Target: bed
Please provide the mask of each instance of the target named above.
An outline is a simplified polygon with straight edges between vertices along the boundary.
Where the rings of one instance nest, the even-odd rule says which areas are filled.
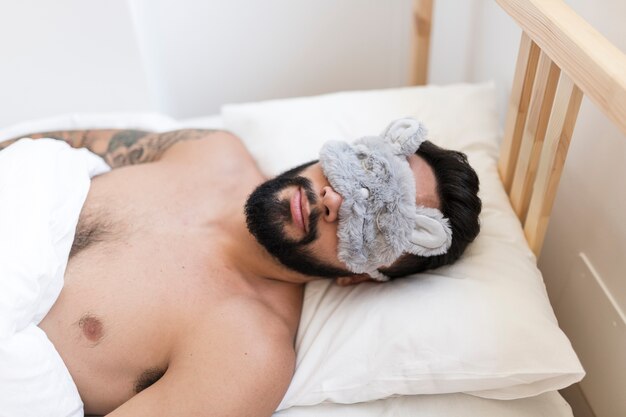
[[[35,131],[90,128],[138,128],[162,131],[187,127],[224,128],[239,135],[268,176],[315,157],[322,142],[331,138],[351,139],[380,131],[391,119],[410,115],[424,121],[434,142],[466,153],[480,176],[483,205],[481,235],[457,264],[385,285],[365,284],[343,289],[323,280],[308,285],[296,344],[298,365],[291,385],[274,417],[340,416],[572,416],[572,409],[557,391],[581,380],[586,374],[574,350],[556,321],[541,275],[536,266],[582,97],[586,95],[626,134],[626,57],[559,0],[497,0],[501,7],[514,18],[523,30],[503,135],[497,116],[494,84],[427,86],[427,74],[433,0],[415,0],[412,87],[371,91],[344,92],[320,96],[226,105],[219,115],[179,121],[160,114],[71,115],[13,126],[0,131],[0,140]],[[625,416],[626,405],[618,398],[610,398],[608,409]],[[610,361],[626,362],[623,352]]]

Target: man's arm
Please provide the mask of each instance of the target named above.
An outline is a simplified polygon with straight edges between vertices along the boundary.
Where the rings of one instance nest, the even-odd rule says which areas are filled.
[[[129,165],[156,161],[174,144],[181,141],[203,139],[216,132],[215,130],[192,129],[184,129],[161,133],[157,133],[138,130],[78,130],[45,132],[21,136],[35,139],[42,138],[51,138],[65,141],[71,146],[77,148],[84,147],[99,155],[113,168]],[[0,143],[0,151],[19,139],[17,138]]]

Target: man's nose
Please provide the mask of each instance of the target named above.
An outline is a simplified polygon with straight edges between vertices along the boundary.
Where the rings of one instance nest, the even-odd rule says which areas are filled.
[[[342,196],[335,191],[331,186],[324,186],[321,193],[324,212],[323,215],[323,219],[328,222],[334,222],[338,217],[338,212],[343,200]]]

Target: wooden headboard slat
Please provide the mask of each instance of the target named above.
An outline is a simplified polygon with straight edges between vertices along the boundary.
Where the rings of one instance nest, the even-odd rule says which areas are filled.
[[[495,0],[507,13],[512,16],[528,35],[615,124],[626,134],[626,62],[626,55],[612,44],[561,0]]]
[[[541,51],[532,90],[529,108],[522,136],[521,144],[510,193],[510,199],[513,207],[520,220],[524,222],[530,201],[531,193],[546,131],[559,77],[560,70],[546,54]]]
[[[524,33],[522,33],[515,73],[505,125],[504,134],[500,148],[499,171],[505,190],[510,192],[519,152],[534,80],[540,51],[536,44]]]
[[[537,176],[533,189],[527,216],[524,225],[524,231],[530,247],[536,255],[540,253],[546,232],[549,219],[574,128],[579,109],[582,101],[583,93],[566,74],[562,74],[558,86],[543,147],[541,159],[537,171]]]

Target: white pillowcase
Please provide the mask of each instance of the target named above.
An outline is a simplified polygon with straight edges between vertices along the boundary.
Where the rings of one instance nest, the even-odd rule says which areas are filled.
[[[369,134],[378,134],[391,120],[407,116],[423,121],[430,131],[431,140],[439,145],[464,151],[480,177],[483,205],[481,234],[458,263],[412,277],[383,284],[362,284],[347,288],[337,286],[327,279],[307,284],[304,306],[297,339],[297,367],[293,380],[279,409],[325,402],[352,403],[375,400],[398,394],[406,395],[463,392],[487,398],[504,399],[522,398],[562,388],[580,380],[584,372],[567,338],[559,328],[549,302],[535,258],[526,243],[520,224],[510,206],[496,170],[497,141],[499,133],[493,84],[421,87],[332,94],[322,96],[223,106],[223,126],[242,138],[266,174],[274,175],[299,163],[316,158],[322,143],[329,139],[352,139]]]
[[[431,137],[438,145],[464,151],[481,150],[497,158],[499,134],[495,104],[495,93],[493,84],[475,85],[460,85],[441,87],[434,86],[355,92],[344,92],[318,96],[223,106],[222,111],[223,128],[234,132],[243,140],[263,171],[269,176],[273,176],[301,162],[317,159],[321,144],[330,139],[352,140],[362,136],[381,133],[391,120],[407,116],[418,117],[428,128]]]

